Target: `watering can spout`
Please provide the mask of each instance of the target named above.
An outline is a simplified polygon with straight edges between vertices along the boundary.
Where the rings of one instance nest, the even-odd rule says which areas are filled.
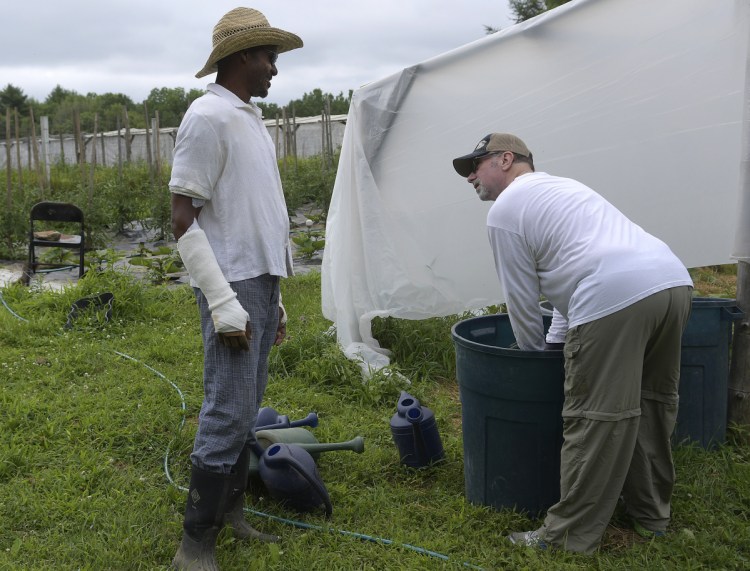
[[[415,407],[419,407],[420,405],[419,401],[413,396],[405,391],[401,391],[399,399],[397,405],[397,413],[403,416],[405,416],[409,408]]]
[[[421,406],[413,406],[406,410],[406,418],[409,422],[413,424],[417,424],[421,423],[424,417],[424,414]]]
[[[314,428],[318,426],[318,416],[315,412],[311,412],[303,419],[289,422],[289,427],[293,427],[308,426]]]

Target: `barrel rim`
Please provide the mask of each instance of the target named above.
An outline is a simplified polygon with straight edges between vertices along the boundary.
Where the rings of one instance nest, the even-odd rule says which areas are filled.
[[[501,313],[475,317],[462,320],[454,324],[451,329],[451,334],[455,344],[484,353],[519,358],[531,358],[558,359],[563,355],[563,350],[545,350],[541,351],[525,350],[489,345],[470,340],[464,337],[457,332],[457,328],[470,322],[494,319],[496,321],[499,316],[507,316],[507,313]]]
[[[692,297],[692,303],[693,307],[709,307],[713,306],[718,307],[725,307],[736,306],[737,302],[736,298],[724,298],[702,297]]]

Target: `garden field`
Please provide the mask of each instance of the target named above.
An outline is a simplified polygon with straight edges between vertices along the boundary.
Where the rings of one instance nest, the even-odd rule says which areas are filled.
[[[675,452],[678,480],[673,503],[674,518],[667,537],[649,542],[634,535],[618,510],[599,552],[590,557],[555,551],[540,552],[512,546],[505,537],[510,531],[536,528],[541,522],[533,516],[469,504],[464,495],[461,417],[450,328],[463,315],[422,321],[380,320],[373,325],[376,336],[393,351],[393,367],[412,383],[408,390],[434,411],[447,457],[441,463],[419,471],[401,465],[388,427],[403,382],[398,375],[380,375],[363,385],[358,367],[343,357],[320,310],[320,273],[313,272],[283,281],[284,300],[290,315],[288,340],[272,353],[270,383],[265,404],[296,419],[316,410],[320,424],[313,431],[320,442],[346,441],[359,434],[365,438],[365,453],[328,452],[317,463],[333,502],[333,516],[326,520],[322,511],[299,515],[274,501],[259,487],[248,500],[248,516],[261,530],[281,535],[279,545],[236,541],[228,529],[219,536],[218,558],[223,569],[311,570],[470,569],[748,569],[750,565],[750,449],[729,442],[715,451],[680,445]],[[90,272],[74,286],[58,293],[16,285],[3,288],[0,312],[0,505],[0,569],[166,569],[179,542],[192,441],[201,400],[201,344],[194,299],[187,285],[152,285],[126,271],[107,268]],[[733,296],[734,267],[703,268],[693,272],[700,295]],[[67,330],[63,328],[73,301],[106,290],[116,297],[109,322],[100,311],[84,314]]]

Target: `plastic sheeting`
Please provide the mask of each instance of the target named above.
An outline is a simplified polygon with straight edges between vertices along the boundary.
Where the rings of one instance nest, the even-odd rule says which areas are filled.
[[[503,294],[496,275],[485,227],[489,204],[478,200],[472,187],[452,170],[452,158],[470,152],[480,138],[492,131],[512,132],[524,139],[534,154],[537,170],[576,178],[595,189],[648,231],[665,241],[688,267],[720,264],[750,257],[750,219],[748,47],[750,0],[575,0],[566,5],[361,88],[353,95],[329,214],[322,271],[324,316],[335,322],[338,340],[346,352],[377,368],[388,363],[387,354],[371,336],[370,322],[376,315],[415,319],[452,314],[503,302]]]

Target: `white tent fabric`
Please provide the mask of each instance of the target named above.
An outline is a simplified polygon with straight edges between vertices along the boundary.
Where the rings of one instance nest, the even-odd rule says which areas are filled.
[[[376,315],[415,319],[452,314],[503,302],[486,233],[488,203],[479,202],[472,187],[452,170],[452,158],[470,152],[482,137],[492,131],[512,132],[524,139],[534,154],[537,170],[576,178],[595,189],[648,231],[665,240],[688,267],[729,263],[735,258],[750,258],[750,95],[748,65],[750,0],[575,0],[566,5],[361,88],[353,94],[328,220],[322,274],[323,315],[335,322],[338,340],[346,352],[377,368],[388,363],[387,354],[372,337],[369,324]]]

